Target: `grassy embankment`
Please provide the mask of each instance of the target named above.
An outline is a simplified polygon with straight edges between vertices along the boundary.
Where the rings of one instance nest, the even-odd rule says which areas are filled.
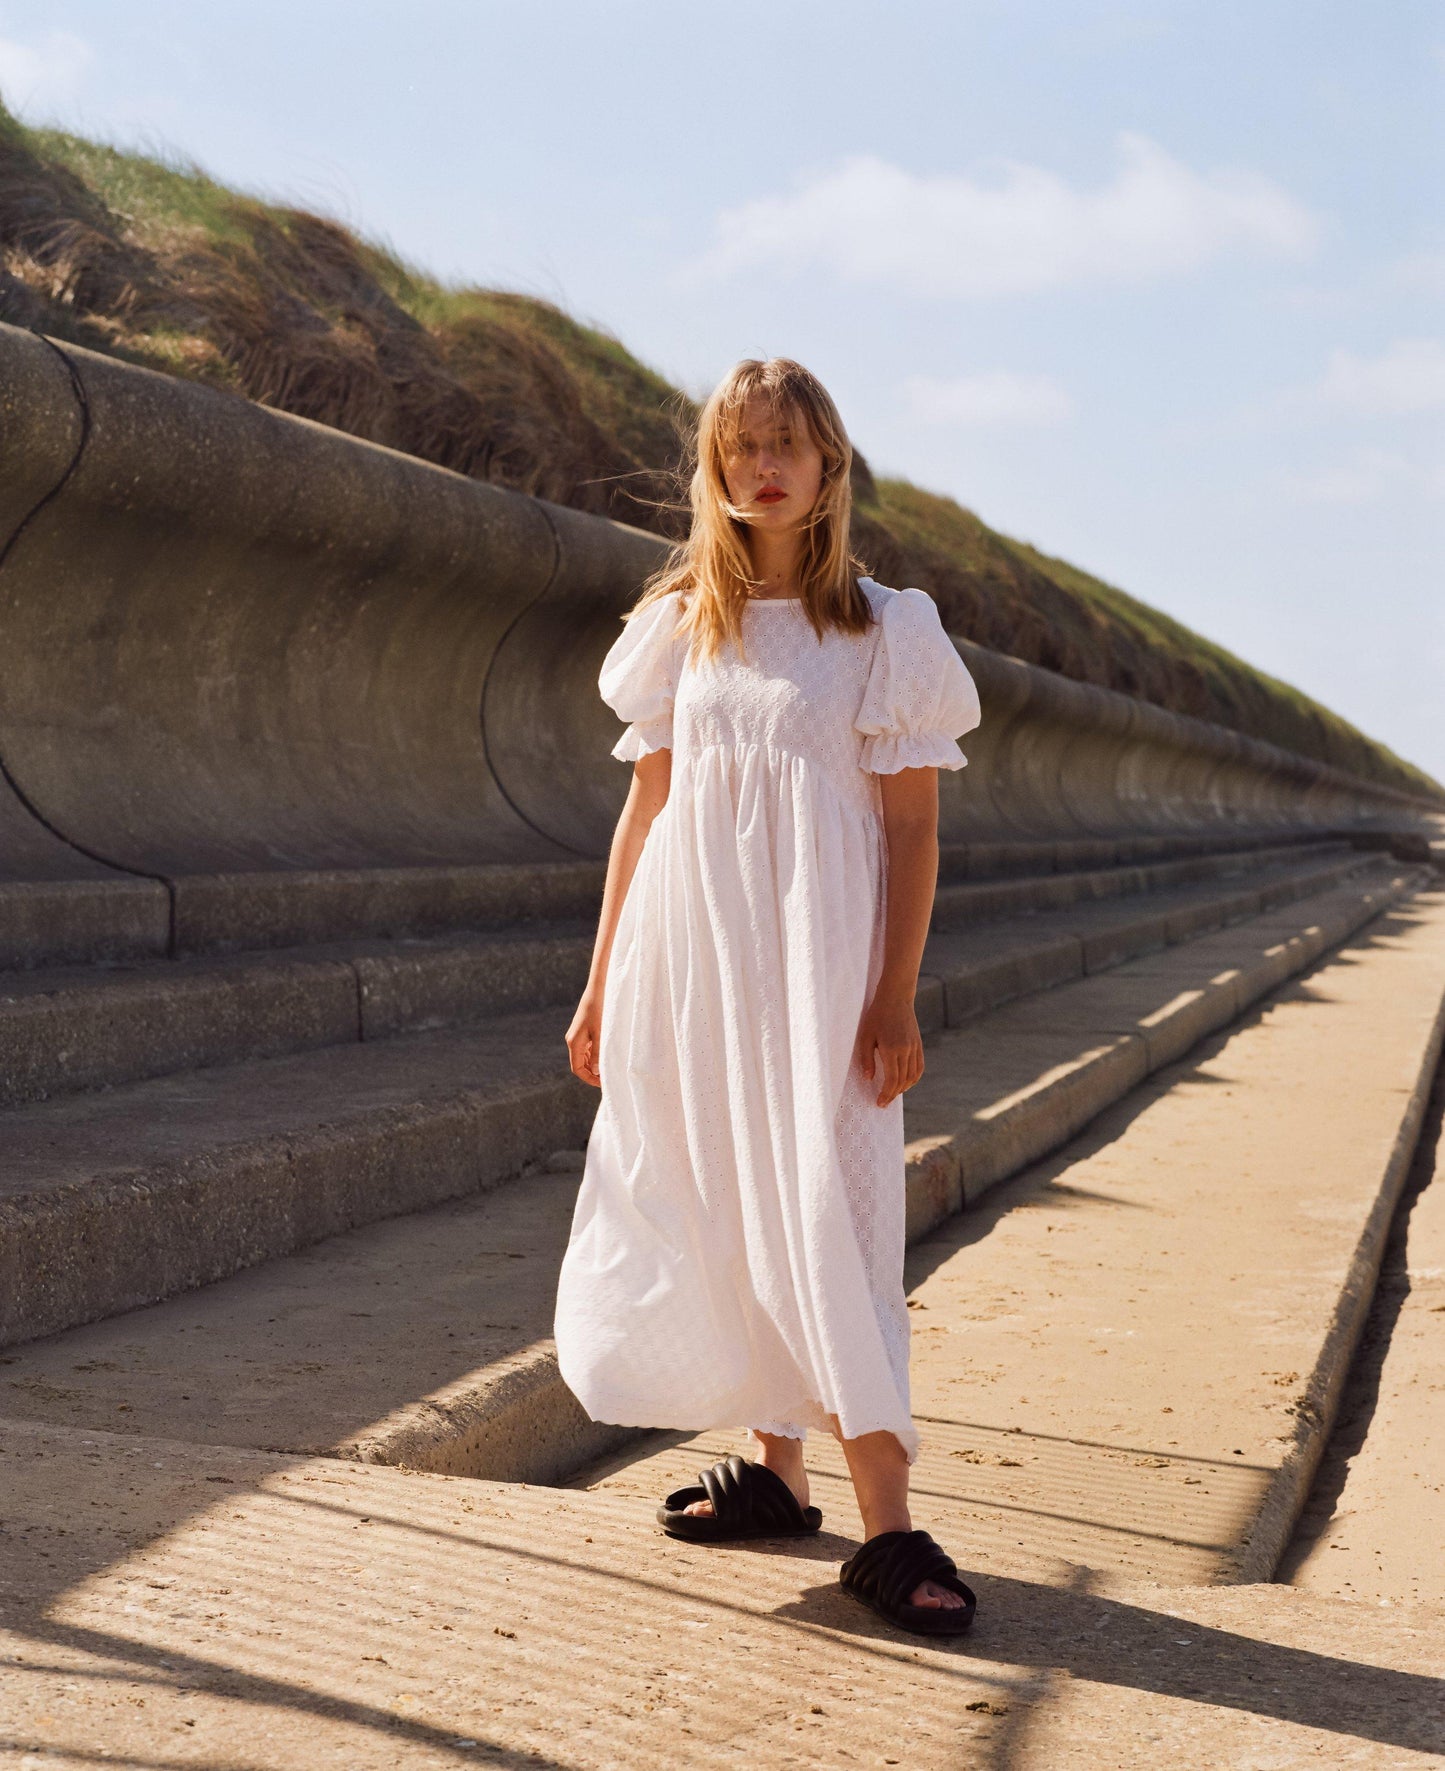
[[[676,536],[684,515],[678,469],[693,403],[608,335],[529,295],[446,285],[331,220],[228,190],[195,168],[20,124],[0,106],[0,319],[238,393],[470,475]],[[1440,795],[1439,785],[1328,710],[1116,588],[991,529],[965,507],[899,479],[875,479],[860,456],[856,476],[856,548],[882,582],[921,584],[935,597],[951,630],[1034,663],[1224,725],[1394,786]]]

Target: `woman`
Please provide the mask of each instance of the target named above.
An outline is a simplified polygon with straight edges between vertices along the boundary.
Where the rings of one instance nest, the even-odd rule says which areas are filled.
[[[904,1628],[954,1634],[971,1622],[975,1600],[948,1557],[909,1517],[908,1477],[919,1439],[909,1411],[902,1096],[925,1068],[913,999],[937,880],[937,769],[964,766],[956,738],[979,723],[977,690],[925,592],[877,585],[849,551],[851,445],[827,390],[795,361],[741,361],[708,399],[699,421],[690,536],[646,587],[600,670],[600,694],[628,726],[612,753],[635,767],[612,846],[591,973],[566,1038],[573,1073],[602,1090],[557,1299],[556,1332],[561,1374],[593,1419],[627,1425],[751,1429],[757,1459],[725,1458],[658,1508],[667,1532],[699,1542],[817,1531],[802,1450],[810,1426],[839,1437],[859,1501],[867,1541],[842,1569],[843,1588]]]

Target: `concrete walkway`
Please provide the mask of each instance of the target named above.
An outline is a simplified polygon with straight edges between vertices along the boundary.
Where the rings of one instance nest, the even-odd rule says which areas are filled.
[[[1057,1583],[1024,1566],[981,1575],[978,1634],[951,1648],[897,1636],[836,1591],[843,1539],[703,1553],[654,1536],[630,1499],[490,1484],[386,1469],[13,1425],[2,1439],[10,1513],[1,1651],[0,1763],[29,1769],[206,1766],[211,1771],[416,1771],[472,1765],[638,1771],[721,1766],[812,1767],[897,1765],[925,1770],[1187,1766],[1191,1771],[1304,1766],[1395,1768],[1433,1765],[1445,1730],[1439,1612],[1381,1612],[1274,1587],[1159,1589],[1078,1570]]]
[[[1445,1130],[1445,1072],[1439,1076],[1427,1137],[1417,1153],[1412,1182],[1395,1226],[1361,1350],[1343,1400],[1338,1427],[1282,1574],[1307,1592],[1361,1600],[1385,1606],[1418,1600],[1445,1608],[1445,1506]]]

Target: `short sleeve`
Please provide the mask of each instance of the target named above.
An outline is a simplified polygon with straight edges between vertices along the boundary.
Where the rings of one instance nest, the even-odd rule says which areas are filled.
[[[882,628],[854,728],[865,735],[859,764],[864,770],[887,775],[909,767],[963,768],[967,761],[956,739],[981,723],[981,707],[975,682],[942,625],[936,603],[922,589],[908,588],[889,594],[882,609]]]
[[[672,634],[680,611],[676,592],[660,597],[624,623],[623,630],[609,650],[599,672],[598,685],[603,700],[628,725],[610,755],[627,761],[673,745],[672,714],[680,643]]]

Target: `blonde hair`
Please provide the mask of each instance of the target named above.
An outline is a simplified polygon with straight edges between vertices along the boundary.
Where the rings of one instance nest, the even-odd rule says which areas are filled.
[[[723,467],[725,455],[737,442],[749,401],[761,395],[776,423],[805,426],[824,459],[819,493],[804,523],[799,579],[802,607],[820,639],[828,626],[854,633],[866,630],[874,617],[856,576],[868,570],[850,549],[852,447],[835,404],[817,377],[791,358],[740,360],[704,403],[689,453],[691,525],[686,541],[675,544],[667,561],[645,581],[641,596],[623,618],[628,620],[660,598],[678,590],[683,613],[674,632],[691,634],[690,655],[698,662],[713,658],[726,636],[742,650],[742,614],[751,587],[757,585],[745,539],[749,516],[730,502]]]

